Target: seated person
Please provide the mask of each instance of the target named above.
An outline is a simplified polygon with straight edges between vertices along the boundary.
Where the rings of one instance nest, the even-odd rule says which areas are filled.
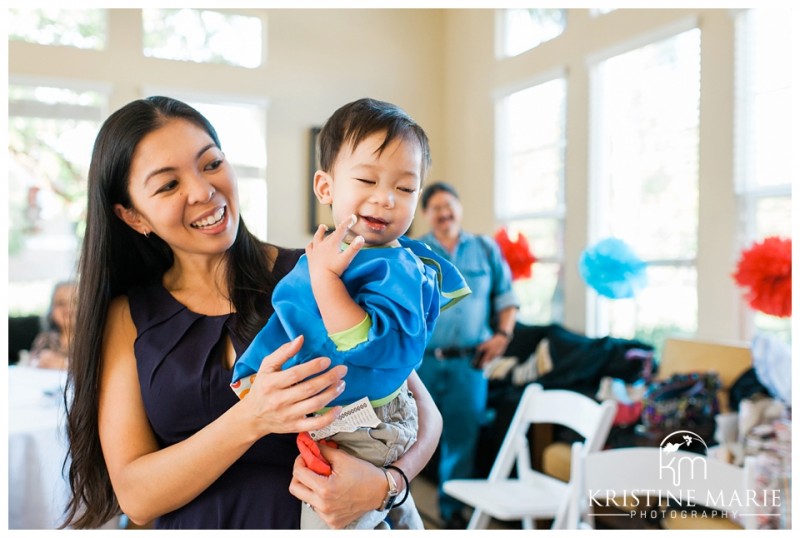
[[[77,283],[70,281],[57,283],[54,288],[47,319],[48,328],[37,335],[32,344],[28,361],[29,366],[41,368],[60,369],[67,369],[69,344],[73,332],[77,291]]]

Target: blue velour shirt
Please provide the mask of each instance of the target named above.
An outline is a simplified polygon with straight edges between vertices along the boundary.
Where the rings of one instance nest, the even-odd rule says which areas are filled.
[[[406,237],[400,237],[400,248],[365,248],[360,250],[342,276],[342,280],[352,299],[365,310],[368,317],[351,331],[331,335],[327,333],[312,291],[306,255],[301,256],[293,270],[277,283],[273,295],[274,314],[234,365],[232,388],[241,398],[248,392],[252,377],[258,370],[263,358],[285,343],[302,334],[304,339],[302,350],[283,365],[284,369],[321,356],[329,357],[333,366],[344,363],[348,368],[345,391],[329,405],[346,405],[366,396],[374,402],[391,396],[421,362],[425,348],[441,310],[454,305],[470,292],[458,270],[423,243]],[[347,340],[347,345],[342,347],[342,340]],[[361,337],[353,337],[362,331]]]

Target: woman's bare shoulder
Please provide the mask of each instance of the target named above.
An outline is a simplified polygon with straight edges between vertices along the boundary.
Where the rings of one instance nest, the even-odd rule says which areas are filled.
[[[129,301],[127,295],[121,295],[112,299],[109,305],[106,317],[104,340],[107,342],[112,341],[118,343],[128,341],[132,344],[136,336],[136,329],[130,311]]]
[[[120,315],[125,313],[130,314],[129,300],[127,295],[120,295],[113,298],[109,304],[108,313],[107,317],[109,318],[113,315]]]

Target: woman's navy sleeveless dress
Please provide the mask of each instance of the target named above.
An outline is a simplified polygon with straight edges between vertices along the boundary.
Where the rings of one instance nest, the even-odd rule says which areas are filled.
[[[232,371],[223,365],[220,344],[227,333],[231,338],[238,358],[249,344],[236,339],[231,329],[236,322],[236,315],[206,316],[192,312],[179,302],[159,283],[132,289],[129,294],[130,311],[137,330],[135,349],[139,379],[146,413],[160,446],[166,447],[186,439],[216,419],[239,400],[230,387]],[[259,440],[211,486],[190,503],[159,518],[154,525],[162,529],[299,529],[300,502],[289,493],[293,463],[298,453],[295,442],[296,434],[271,434]],[[279,279],[292,268],[303,251],[280,249],[273,271]]]

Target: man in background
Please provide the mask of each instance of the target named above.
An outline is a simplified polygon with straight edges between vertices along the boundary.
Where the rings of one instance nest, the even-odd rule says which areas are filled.
[[[435,252],[451,262],[461,271],[473,293],[440,315],[418,372],[443,416],[443,431],[439,447],[438,484],[439,510],[446,529],[465,529],[467,522],[463,512],[463,504],[443,492],[442,485],[446,480],[473,477],[478,436],[486,413],[488,383],[481,368],[494,358],[503,355],[512,337],[519,304],[511,286],[510,270],[494,240],[490,237],[471,234],[461,229],[463,208],[456,190],[447,183],[434,183],[425,188],[420,198],[423,212],[431,231],[419,238]]]

